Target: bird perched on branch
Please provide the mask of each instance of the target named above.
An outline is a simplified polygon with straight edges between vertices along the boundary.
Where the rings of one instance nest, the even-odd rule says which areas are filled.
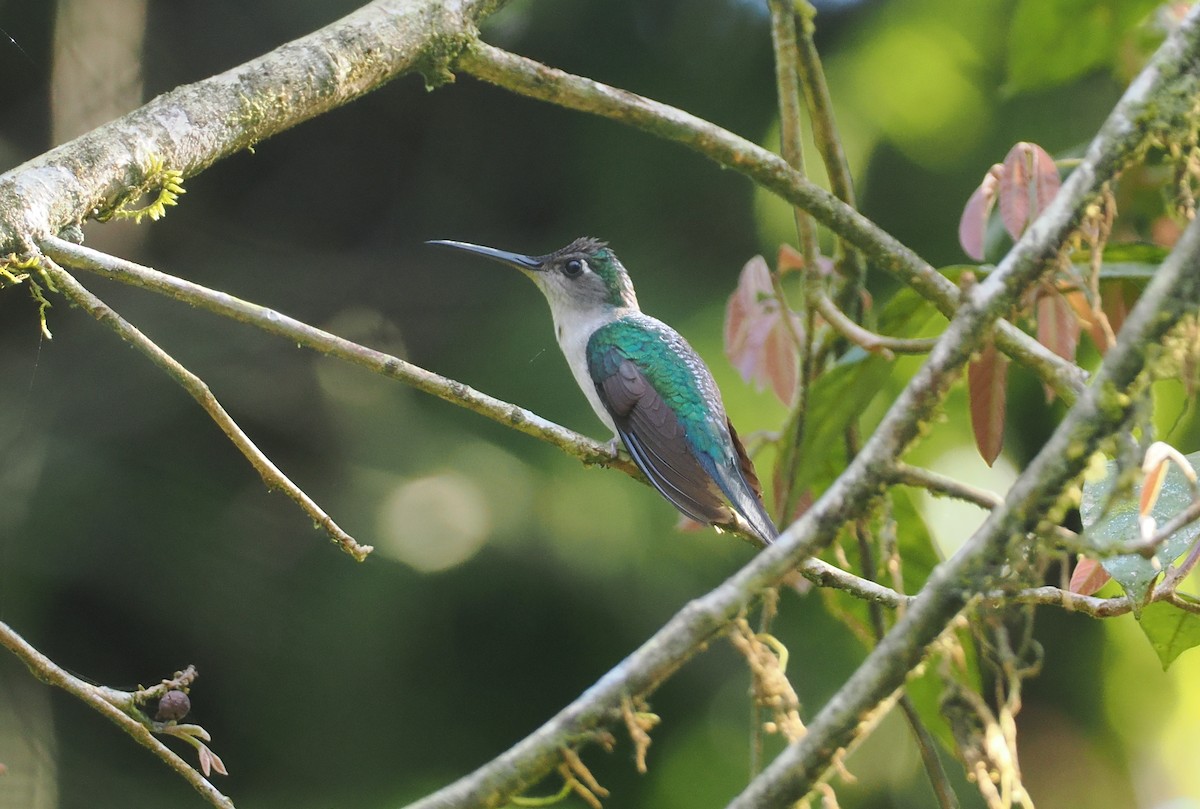
[[[442,240],[428,242],[481,255],[515,267],[533,280],[549,302],[557,339],[576,380],[598,417],[609,427],[624,446],[654,487],[684,515],[700,523],[722,526],[737,525],[767,545],[779,534],[763,503],[760,484],[744,448],[726,414],[720,393],[708,368],[682,336],[661,321],[641,313],[627,270],[606,243],[593,238],[579,238],[557,251],[536,257],[463,242]]]

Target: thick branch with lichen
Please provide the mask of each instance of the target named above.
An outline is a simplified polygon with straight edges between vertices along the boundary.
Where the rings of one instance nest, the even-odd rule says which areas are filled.
[[[449,79],[445,63],[476,36],[476,22],[502,4],[503,0],[376,0],[333,24],[216,76],[171,90],[129,114],[58,147],[0,176],[0,254],[26,252],[34,239],[55,234],[91,216],[113,211],[159,166],[188,178],[223,158],[358,97],[393,78],[412,71],[422,71],[430,85]]]
[[[1138,145],[1134,111],[1128,108],[1104,132],[1051,208],[989,279],[964,297],[933,269],[850,208],[804,180],[776,156],[683,112],[477,44],[456,64],[490,81],[567,106],[597,112],[681,142],[737,170],[811,213],[883,268],[896,274],[955,318],[947,332],[853,465],[793,528],[725,585],[687,607],[645,645],[538,732],[468,779],[429,799],[428,805],[494,804],[537,779],[557,762],[562,746],[585,739],[604,723],[619,721],[626,700],[651,691],[716,634],[764,588],[778,582],[799,562],[814,576],[841,576],[811,560],[847,519],[864,514],[889,481],[888,472],[938,406],[972,350],[1056,255],[1078,220],[1079,210]],[[226,155],[343,102],[402,72],[420,68],[436,78],[474,36],[473,21],[497,3],[380,0],[326,29],[213,79],[173,91],[134,113],[0,177],[0,236],[9,251],[64,249],[53,236],[87,216],[112,209],[147,176],[154,160],[187,177]],[[918,618],[907,612],[911,637],[891,632],[883,645],[900,646],[897,657],[880,665],[876,656],[821,714],[800,759],[775,765],[757,785],[776,798],[805,788],[829,766],[831,750],[854,733],[860,713],[879,704],[921,653],[923,640],[965,596],[949,590],[961,584],[945,566],[931,580]],[[305,334],[312,344],[335,346],[343,357],[405,380],[451,401],[482,403],[482,397],[465,386],[351,344],[294,321],[275,333]],[[999,323],[997,341],[1070,400],[1080,387],[1083,374],[1010,325]],[[1142,100],[1178,79],[1185,67],[1178,53],[1160,56],[1134,88]],[[212,306],[265,328],[278,314],[231,298],[215,301]],[[854,592],[896,605],[908,600],[894,591],[849,577]],[[479,410],[490,416],[505,412],[516,427],[528,412],[492,399]],[[989,523],[1008,531],[1033,512],[997,509]],[[1195,51],[1195,12],[1179,35]],[[178,278],[158,289],[178,297]],[[1002,558],[989,544],[986,563]],[[562,447],[588,447],[569,436]]]
[[[771,546],[715,591],[689,604],[634,654],[538,731],[479,770],[418,803],[413,807],[496,806],[547,771],[562,740],[582,738],[595,724],[619,715],[619,699],[627,694],[642,695],[694,653],[696,643],[704,642],[750,603],[755,594],[778,582],[794,565],[828,545],[844,521],[864,512],[884,488],[889,465],[899,459],[931,417],[974,350],[1002,315],[1040,278],[1069,239],[1088,201],[1142,148],[1146,130],[1136,125],[1158,98],[1195,87],[1197,66],[1185,57],[1200,45],[1200,9],[1194,10],[1153,59],[1122,100],[1052,204],[984,283],[975,286],[926,362],[902,392],[860,454],[819,500]],[[1049,457],[1061,467],[1041,470],[1048,484],[1041,487],[1033,475],[1008,498],[1009,508],[994,511],[980,535],[978,555],[964,572],[960,555],[935,569],[923,592],[859,670],[818,715],[819,722],[800,743],[787,749],[737,800],[738,807],[783,806],[809,791],[833,763],[836,751],[854,741],[863,718],[888,699],[922,657],[927,644],[938,635],[969,598],[969,572],[987,573],[1003,562],[1006,546],[997,549],[991,541],[1041,518],[1046,498],[1056,499],[1087,456],[1087,441],[1078,448],[1057,446]],[[501,60],[523,77],[518,82],[532,94],[562,101],[562,87],[572,87],[570,100],[624,113],[629,102],[646,118],[645,102],[535,64],[511,64],[515,57],[495,51],[482,58],[476,49],[467,60],[477,68],[480,60]],[[1110,370],[1105,379],[1127,383],[1141,366],[1143,343],[1164,329],[1173,314],[1199,290],[1171,289],[1175,297],[1144,297],[1139,321],[1131,318],[1118,348],[1110,352],[1105,368],[1121,363],[1119,376]],[[1121,423],[1125,413],[1097,412],[1097,388],[1072,409],[1064,435],[1094,442]],[[1174,270],[1194,258],[1181,242]],[[1099,393],[1112,395],[1107,384]]]

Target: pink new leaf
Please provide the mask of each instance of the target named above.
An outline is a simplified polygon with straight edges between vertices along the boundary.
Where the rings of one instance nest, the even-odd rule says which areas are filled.
[[[978,450],[988,466],[992,465],[1001,451],[1005,426],[1006,410],[1006,389],[1009,359],[996,348],[990,339],[979,357],[970,363],[968,369],[968,386],[971,421]]]
[[[1061,185],[1057,167],[1052,157],[1038,145],[1026,142],[1019,142],[1010,150],[1003,164],[998,193],[1001,217],[1010,235],[1018,240],[1027,227],[1049,204]]]
[[[959,226],[959,235],[960,243],[967,255],[977,261],[984,261],[984,243],[988,219],[996,201],[997,190],[1003,168],[1002,164],[995,164],[990,169],[979,186],[973,192],[964,209]]]
[[[1037,338],[1040,343],[1062,358],[1074,363],[1081,330],[1081,324],[1070,302],[1064,294],[1052,287],[1046,287],[1039,290],[1035,306],[1037,325]],[[1051,386],[1043,384],[1047,402],[1053,401],[1055,395]]]
[[[724,333],[726,354],[745,381],[754,381],[759,391],[769,384],[781,402],[789,405],[794,395],[797,377],[798,350],[791,332],[793,327],[798,334],[801,328],[799,317],[778,302],[765,259],[757,255],[744,266],[736,288],[728,300]]]
[[[1074,362],[1081,328],[1080,323],[1070,303],[1062,293],[1052,287],[1039,291],[1036,305],[1037,319],[1038,341],[1063,359]]]
[[[209,777],[211,772],[215,772],[221,775],[228,775],[228,772],[219,756],[212,752],[211,749],[201,742],[197,741],[196,744],[199,756],[199,761],[201,770],[205,777]]]
[[[1069,591],[1081,595],[1091,595],[1098,591],[1111,577],[1099,561],[1081,556],[1072,574],[1069,585]]]

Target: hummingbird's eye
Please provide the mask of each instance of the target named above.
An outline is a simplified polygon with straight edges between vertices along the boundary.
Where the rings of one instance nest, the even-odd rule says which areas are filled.
[[[583,261],[579,259],[570,259],[563,266],[563,273],[568,277],[576,277],[583,273],[585,265]]]

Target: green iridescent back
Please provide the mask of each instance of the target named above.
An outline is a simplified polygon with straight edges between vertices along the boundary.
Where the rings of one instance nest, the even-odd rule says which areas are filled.
[[[593,379],[604,379],[616,372],[621,357],[633,360],[650,384],[670,406],[682,424],[693,447],[716,463],[731,459],[725,413],[719,392],[706,366],[682,336],[658,320],[640,313],[632,313],[598,328],[589,340],[587,347],[587,360]]]

